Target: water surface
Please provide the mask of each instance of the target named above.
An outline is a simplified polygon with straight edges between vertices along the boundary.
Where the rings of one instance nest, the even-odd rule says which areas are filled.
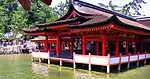
[[[1,55],[0,58],[0,79],[150,79],[150,65],[148,65],[140,67],[119,73],[114,73],[108,74],[101,72],[96,72],[94,71],[90,72],[86,70],[77,69],[75,70],[71,68],[66,67],[62,67],[55,65],[51,65],[35,63],[31,62],[31,55]]]

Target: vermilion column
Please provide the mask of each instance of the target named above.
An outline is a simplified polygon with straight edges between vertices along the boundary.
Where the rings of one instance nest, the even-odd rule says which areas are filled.
[[[85,55],[86,55],[86,38],[84,34],[82,37],[82,54]]]
[[[99,51],[99,44],[97,40],[96,45],[96,55],[98,55]]]
[[[126,41],[126,55],[128,55],[128,41]]]
[[[117,40],[116,43],[115,55],[115,56],[119,56],[119,40]]]
[[[46,37],[45,42],[45,52],[48,52],[48,36],[44,36]]]
[[[59,56],[60,50],[60,38],[61,37],[57,36],[56,47],[56,55]]]
[[[106,35],[104,34],[101,35],[102,41],[102,56],[106,56]]]

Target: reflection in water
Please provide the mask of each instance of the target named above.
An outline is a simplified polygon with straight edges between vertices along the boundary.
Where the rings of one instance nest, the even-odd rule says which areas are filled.
[[[43,75],[48,76],[48,71],[49,73],[48,66],[40,65],[42,64],[38,63],[40,64],[32,63],[32,69],[35,73]]]
[[[42,75],[47,76],[50,78],[55,77],[53,76],[57,77],[56,76],[58,77],[55,79],[59,78],[70,79],[107,79],[105,78],[109,79],[108,75],[109,76],[108,74],[107,77],[102,77],[99,75],[95,75],[91,73],[93,72],[89,71],[87,73],[86,69],[85,71],[76,69],[69,68],[71,69],[67,68],[58,66],[51,65],[53,66],[49,65],[45,65],[37,63],[32,63],[32,69],[34,72],[34,73]]]
[[[50,64],[50,65],[45,64],[33,63],[31,61],[31,55],[1,55],[0,58],[0,79],[150,79],[150,74],[149,76],[150,70],[150,65],[142,66],[144,67],[139,67],[135,69],[130,69],[129,71],[125,71],[120,73],[114,73],[108,74],[100,72],[89,71],[80,69],[74,69],[67,67],[62,67],[55,65]]]
[[[36,74],[40,74],[46,76],[48,76],[50,78],[54,76],[57,76],[58,78],[71,79],[110,79],[110,74],[106,74],[104,73],[98,72],[98,74],[95,73],[90,71],[74,69],[70,68],[71,69],[59,66],[57,66],[51,65],[53,66],[49,65],[45,65],[38,63],[32,63],[32,69]]]
[[[73,71],[74,75],[74,79],[107,79],[109,78],[105,78],[99,75],[100,76],[92,74],[92,72],[91,71],[85,72],[81,72],[77,70],[74,69]]]

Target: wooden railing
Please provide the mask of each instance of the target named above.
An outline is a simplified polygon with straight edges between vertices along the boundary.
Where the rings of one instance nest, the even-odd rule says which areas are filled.
[[[50,56],[48,52],[32,52],[32,57],[39,58],[49,58]]]

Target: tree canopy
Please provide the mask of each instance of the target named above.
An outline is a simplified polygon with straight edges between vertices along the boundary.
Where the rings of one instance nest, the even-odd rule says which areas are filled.
[[[11,32],[14,34],[10,37],[14,37],[15,38],[17,34],[23,33],[22,30],[22,28],[25,28],[34,26],[34,24],[39,23],[41,23],[53,21],[57,19],[57,16],[54,16],[52,7],[47,6],[47,5],[42,2],[38,0],[31,0],[31,7],[32,5],[30,12],[27,13],[16,0],[0,0],[0,17],[1,15],[0,22],[0,33],[3,34],[9,33]],[[5,35],[0,35],[3,36]]]
[[[143,0],[133,0],[126,4],[122,6],[117,5],[113,4],[115,3],[110,0],[108,5],[102,4],[104,3],[99,3],[99,7],[100,5],[101,7],[109,9],[115,11],[119,12],[125,15],[131,16],[142,15],[139,11],[142,7],[141,4],[145,4],[147,3]]]

